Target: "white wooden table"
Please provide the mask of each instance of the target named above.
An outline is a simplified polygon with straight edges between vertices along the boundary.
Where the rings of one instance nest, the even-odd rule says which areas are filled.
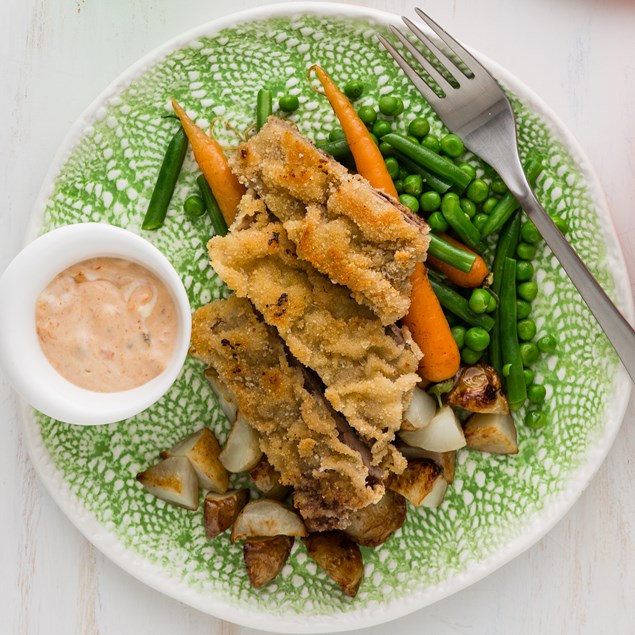
[[[0,271],[20,249],[29,212],[55,150],[73,121],[103,87],[140,56],[180,32],[218,16],[264,3],[254,0],[5,0],[0,5],[2,88],[0,92],[0,194]],[[635,280],[635,6],[628,0],[453,0],[420,0],[420,4],[461,39],[506,66],[547,101],[577,137],[594,164],[604,188],[632,276]],[[635,632],[635,402],[631,400],[625,423],[608,458],[581,499],[559,525],[537,545],[488,578],[458,594],[390,625],[368,629],[365,633],[460,633],[570,635]],[[253,632],[209,617],[145,587],[102,556],[76,530],[46,494],[34,474],[22,438],[15,395],[0,374],[0,423],[4,434],[0,446],[0,634],[82,634],[123,635],[129,633],[247,634]],[[410,14],[415,3],[409,0],[351,0],[356,4]]]

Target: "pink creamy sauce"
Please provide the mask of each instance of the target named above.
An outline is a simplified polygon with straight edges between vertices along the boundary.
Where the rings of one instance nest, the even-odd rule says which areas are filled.
[[[74,265],[57,275],[39,296],[36,305],[36,329],[42,349],[48,360],[61,375],[77,386],[99,392],[117,392],[138,387],[160,374],[169,364],[176,340],[178,319],[176,307],[169,290],[156,276],[141,265],[119,258],[93,258]]]

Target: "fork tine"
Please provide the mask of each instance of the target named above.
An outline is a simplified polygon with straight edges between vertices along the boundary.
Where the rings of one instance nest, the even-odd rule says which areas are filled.
[[[430,51],[436,58],[438,62],[442,65],[455,82],[459,85],[459,81],[452,71],[452,68],[456,68],[456,64],[414,23],[409,18],[402,16],[403,21],[409,29]]]
[[[438,95],[433,91],[422,77],[413,69],[400,52],[395,49],[391,43],[386,40],[381,34],[377,34],[378,39],[388,52],[430,104],[440,101]]]
[[[391,31],[409,51],[416,60],[437,83],[441,88],[443,83],[444,84],[451,87],[450,83],[421,53],[405,36],[400,30],[393,26],[389,26]]]
[[[489,76],[489,72],[456,40],[431,18],[419,8],[414,8],[417,14],[438,36],[454,54],[474,72],[478,69]],[[453,65],[461,70],[453,61]]]

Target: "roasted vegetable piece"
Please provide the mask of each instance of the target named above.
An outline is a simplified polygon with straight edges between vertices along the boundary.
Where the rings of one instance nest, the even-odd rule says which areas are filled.
[[[444,478],[442,468],[435,462],[429,459],[415,459],[408,462],[408,465],[402,474],[393,476],[389,479],[388,487],[392,490],[400,494],[410,501],[415,506],[425,504],[426,497],[432,493],[434,489],[441,490],[444,494],[447,483]],[[435,491],[435,503],[437,493]]]
[[[419,387],[415,387],[413,391],[411,401],[408,408],[404,414],[404,420],[401,427],[401,430],[413,431],[428,425],[436,413],[437,407],[436,399],[427,393]]]
[[[238,490],[230,491],[223,494],[208,493],[204,501],[204,525],[207,536],[211,539],[230,528],[238,515],[249,499],[249,492],[246,488]]]
[[[509,413],[509,408],[507,399],[502,391],[501,379],[493,368],[487,364],[481,363],[473,366],[462,366],[456,376],[453,387],[444,397],[444,402],[449,405],[459,407],[472,412],[487,413]]]
[[[219,405],[221,409],[230,422],[233,422],[236,418],[238,412],[238,408],[235,397],[232,393],[220,380],[216,371],[212,367],[205,370],[204,374],[216,396]]]
[[[326,531],[328,532],[312,533],[303,539],[308,553],[323,570],[341,587],[345,594],[351,597],[356,597],[363,575],[363,564],[362,555],[357,544],[342,531]]]
[[[191,510],[198,509],[199,487],[197,475],[189,459],[183,456],[175,456],[162,460],[157,464],[138,474],[136,478],[151,494],[167,502]]]
[[[237,473],[247,471],[253,469],[261,459],[262,455],[259,443],[259,435],[239,412],[224,448],[219,457],[221,462],[229,472]]]
[[[298,515],[278,501],[266,499],[259,499],[248,503],[242,510],[234,522],[230,540],[234,542],[241,539],[255,537],[268,537],[281,535],[290,536],[304,536],[308,533],[302,520]]]
[[[280,483],[280,474],[269,462],[265,455],[259,462],[250,472],[250,476],[255,485],[267,498],[279,500],[283,500],[290,492],[291,488]]]
[[[516,430],[512,416],[508,414],[493,413],[487,414],[479,413],[471,416],[466,422],[464,429],[468,448],[498,454],[514,454],[518,453],[517,437]]]
[[[427,426],[413,431],[399,431],[399,437],[410,446],[417,447],[436,452],[449,452],[465,446],[465,439],[461,425],[451,407],[445,406],[439,409]]]
[[[287,560],[294,542],[294,538],[290,536],[276,536],[272,537],[257,537],[246,539],[243,548],[243,556],[252,588],[259,588],[274,579],[282,569]]]
[[[454,479],[456,460],[456,451],[442,452],[435,452],[412,446],[398,444],[398,449],[408,461],[421,458],[427,459],[431,459],[441,467],[443,471],[443,475],[447,483],[451,484]]]
[[[402,526],[406,517],[407,505],[404,497],[393,491],[388,490],[379,502],[357,511],[351,516],[350,523],[344,531],[349,536],[359,545],[374,547],[381,545],[389,538],[391,534]]]
[[[229,481],[227,471],[220,461],[219,456],[221,451],[217,439],[209,429],[204,428],[192,434],[169,450],[161,453],[162,458],[167,458],[173,456],[184,456],[189,459],[197,475],[200,488],[218,493],[223,493],[227,490]]]

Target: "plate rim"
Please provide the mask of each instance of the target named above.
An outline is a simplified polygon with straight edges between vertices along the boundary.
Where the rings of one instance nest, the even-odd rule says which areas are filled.
[[[76,528],[99,550],[122,569],[150,587],[214,617],[252,628],[288,633],[340,632],[373,626],[397,619],[449,596],[486,577],[528,549],[546,535],[571,508],[586,488],[606,457],[622,424],[630,396],[632,385],[624,368],[619,364],[605,416],[608,421],[594,449],[586,455],[584,463],[569,475],[569,483],[542,511],[511,540],[484,560],[468,566],[466,570],[432,587],[425,587],[397,601],[343,613],[307,615],[298,614],[280,615],[245,608],[234,598],[201,594],[123,545],[115,534],[102,525],[72,492],[46,450],[30,406],[21,400],[21,417],[28,453],[44,488]],[[289,2],[260,6],[213,19],[177,35],[147,53],[117,76],[83,111],[71,127],[55,153],[30,214],[25,239],[27,243],[35,237],[57,176],[79,140],[97,116],[100,108],[149,68],[176,50],[205,35],[214,35],[224,28],[255,20],[302,14],[350,17],[382,24],[400,24],[399,15],[358,5],[315,2]],[[552,109],[516,76],[480,52],[469,49],[516,94],[529,102],[530,109],[543,117],[546,124],[564,144],[568,152],[576,159],[602,222],[604,243],[607,248],[606,258],[614,263],[612,269],[618,304],[632,323],[634,310],[628,273],[605,196],[590,161],[576,139]]]

